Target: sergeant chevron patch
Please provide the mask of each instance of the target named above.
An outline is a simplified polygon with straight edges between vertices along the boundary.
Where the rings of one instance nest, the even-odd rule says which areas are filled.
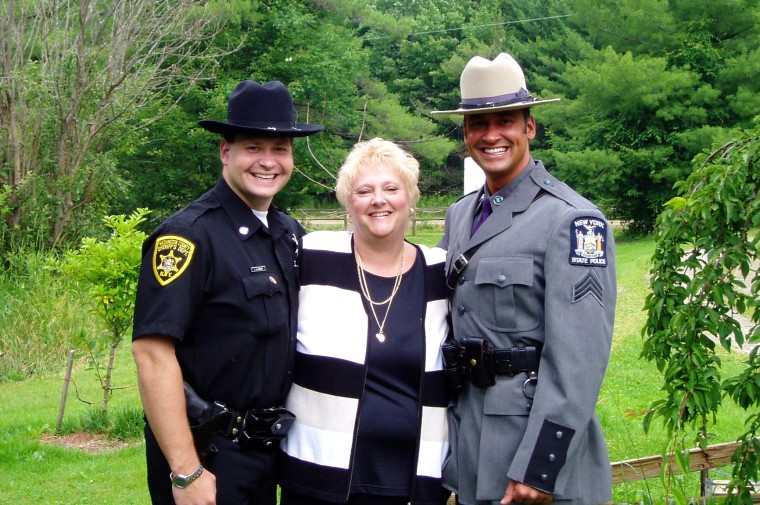
[[[573,285],[573,289],[571,303],[575,303],[589,295],[592,296],[604,307],[603,298],[604,287],[599,279],[592,269],[589,269],[584,277]]]

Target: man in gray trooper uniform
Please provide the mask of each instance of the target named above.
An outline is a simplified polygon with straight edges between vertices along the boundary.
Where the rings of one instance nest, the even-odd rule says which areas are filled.
[[[463,505],[560,502],[587,505],[611,500],[611,473],[606,444],[594,409],[608,362],[612,338],[616,296],[615,245],[608,221],[597,207],[549,174],[541,161],[532,159],[528,144],[536,136],[536,124],[530,108],[558,100],[539,100],[529,94],[521,66],[504,52],[491,61],[481,57],[472,57],[461,75],[461,104],[457,110],[436,111],[432,114],[459,114],[464,116],[464,140],[469,154],[485,173],[486,183],[479,191],[468,194],[449,208],[441,247],[448,249],[447,263],[454,341],[448,350],[446,368],[455,368],[462,386],[449,413],[451,452],[444,466],[443,481]]]

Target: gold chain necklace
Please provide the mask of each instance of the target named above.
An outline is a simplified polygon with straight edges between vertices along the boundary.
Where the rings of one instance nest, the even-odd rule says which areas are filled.
[[[357,267],[357,273],[362,294],[369,303],[371,311],[378,327],[378,331],[375,336],[380,343],[385,342],[385,336],[383,330],[390,311],[392,302],[399,289],[401,283],[404,263],[405,251],[405,246],[402,244],[402,249],[399,269],[395,279],[392,291],[389,297],[385,300],[381,302],[373,301],[370,295],[369,289],[365,275],[361,258],[356,247],[354,249]],[[385,314],[381,323],[378,317],[375,309],[375,305],[384,305],[388,304]]]

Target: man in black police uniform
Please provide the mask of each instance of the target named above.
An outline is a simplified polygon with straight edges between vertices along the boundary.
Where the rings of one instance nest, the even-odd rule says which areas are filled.
[[[229,97],[227,121],[200,120],[201,127],[224,136],[219,148],[223,175],[215,187],[159,226],[143,245],[143,261],[137,295],[132,348],[137,365],[139,386],[147,422],[145,430],[149,488],[153,504],[242,504],[271,505],[276,504],[275,451],[261,443],[252,420],[252,412],[282,405],[290,384],[295,342],[297,283],[296,261],[303,228],[272,205],[272,198],[287,184],[293,169],[292,139],[321,132],[322,126],[296,123],[290,92],[277,80],[262,85],[252,80],[241,81]],[[211,446],[195,447],[183,384],[187,383],[224,423],[215,427]],[[200,455],[211,447],[208,457]]]

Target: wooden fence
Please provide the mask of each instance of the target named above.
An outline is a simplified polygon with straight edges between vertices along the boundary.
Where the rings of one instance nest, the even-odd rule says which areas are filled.
[[[726,465],[731,463],[731,457],[741,442],[732,442],[713,445],[708,447],[704,450],[697,448],[689,450],[689,472],[699,471],[701,475],[701,495],[725,496],[725,481],[712,481],[708,476],[708,470]],[[662,456],[650,456],[642,458],[638,458],[612,463],[613,484],[636,481],[660,476],[664,462]],[[682,473],[679,467],[675,462],[675,456],[671,453],[668,457],[670,462],[670,468],[673,473]],[[760,494],[755,494],[753,498],[753,503],[760,503]],[[760,491],[759,487],[755,486],[755,491]]]
[[[719,467],[730,463],[731,456],[740,443],[736,442],[713,445],[708,447],[704,451],[700,449],[693,449],[689,451],[689,472],[700,471],[702,475],[702,498],[696,499],[689,503],[708,504],[709,495],[716,497],[725,496],[726,492],[725,483],[720,481],[712,481],[707,478],[707,471],[712,468]],[[639,458],[611,463],[613,478],[613,484],[636,481],[650,478],[659,477],[664,460],[661,456],[648,456],[650,457]],[[673,455],[669,456],[672,472],[681,473]],[[456,500],[453,493],[448,501],[448,505],[456,505]],[[760,494],[753,495],[753,503],[760,503]],[[622,505],[615,502],[609,502],[603,505]]]

